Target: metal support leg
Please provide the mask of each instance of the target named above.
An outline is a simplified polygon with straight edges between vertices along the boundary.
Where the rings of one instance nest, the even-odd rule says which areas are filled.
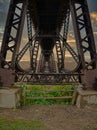
[[[57,72],[56,64],[54,56],[54,53],[52,53],[50,57],[49,64],[50,68],[50,72],[55,73]]]
[[[56,42],[56,49],[58,62],[58,68],[59,72],[63,71],[64,69],[64,62],[63,53],[60,40],[59,40],[57,41]]]
[[[66,52],[66,48],[65,43],[67,42],[67,38],[69,25],[70,13],[70,9],[68,9],[67,12],[66,16],[64,20],[64,24],[63,37],[65,39],[62,40],[63,44],[63,49],[64,47],[63,51],[63,55],[64,59],[65,62]],[[65,64],[64,67],[65,69]],[[60,33],[60,35],[61,35],[61,34]]]
[[[33,71],[34,72],[38,71],[36,70],[37,66],[37,60],[39,49],[39,41],[35,41],[34,44],[32,51],[31,49],[32,53],[31,56],[32,54],[31,59],[32,57],[31,63],[31,67]]]
[[[87,0],[82,0],[81,2],[77,2],[73,0],[71,0],[70,6],[71,12],[72,17],[73,21],[75,36],[77,44],[78,52],[82,66],[81,65],[80,71],[82,68],[83,72],[85,69],[92,69],[96,68],[96,51],[94,39],[91,25],[89,13],[87,2]]]
[[[8,14],[5,30],[1,49],[1,54],[5,61],[9,60],[8,61],[8,62],[12,67],[13,68],[15,69],[15,63],[17,55],[19,51],[21,38],[22,37],[22,33],[23,29],[25,16],[27,7],[27,2],[26,0],[22,0],[21,2],[21,0],[17,2],[16,0],[11,0]],[[6,64],[8,69],[9,66],[3,61],[1,61],[1,67],[4,68],[5,68]],[[9,54],[10,52],[10,56],[9,58]]]

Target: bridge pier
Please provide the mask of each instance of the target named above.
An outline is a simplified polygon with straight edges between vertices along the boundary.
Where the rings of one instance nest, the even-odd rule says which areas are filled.
[[[85,108],[87,106],[93,105],[97,105],[97,91],[93,90],[84,90],[80,88],[78,88],[77,91],[76,95],[77,94],[76,102],[76,106],[79,108]]]
[[[16,108],[20,106],[20,89],[16,88],[18,89],[12,88],[4,88],[6,89],[2,88],[0,90],[0,108]]]

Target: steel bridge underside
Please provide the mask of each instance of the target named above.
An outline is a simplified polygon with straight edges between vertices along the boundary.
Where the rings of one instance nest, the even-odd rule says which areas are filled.
[[[14,81],[17,82],[42,83],[55,84],[59,83],[60,84],[68,82],[82,82],[81,77],[84,73],[84,72],[88,70],[92,70],[96,68],[96,49],[92,29],[90,17],[88,7],[87,0],[31,0],[11,0],[10,3],[8,15],[4,35],[0,55],[0,68],[5,71],[9,70],[13,71],[15,77]],[[74,20],[72,20],[77,50],[77,54],[74,49],[68,44],[67,39],[69,25],[70,17]],[[66,55],[65,50],[68,50],[77,65],[75,69],[71,71],[65,69],[65,63],[64,63]],[[27,71],[20,66],[20,61],[25,54],[28,49],[30,52],[30,67]],[[23,31],[25,18],[26,16],[27,21],[28,41],[24,47],[20,49],[22,33]],[[57,62],[55,64],[54,54],[54,48],[56,48]],[[9,52],[11,56],[7,61],[7,59]],[[39,51],[39,48],[41,48],[40,56],[38,55]],[[89,60],[86,59],[88,53]],[[2,75],[0,75],[1,79],[2,81]],[[33,29],[35,33],[33,35]]]

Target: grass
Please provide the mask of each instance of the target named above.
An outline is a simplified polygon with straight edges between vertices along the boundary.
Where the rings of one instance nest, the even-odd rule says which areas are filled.
[[[2,118],[4,119],[0,118],[0,130],[46,130],[48,129],[44,126],[45,125],[38,121],[29,121],[21,120],[17,120],[13,119],[15,120],[10,119],[6,119]]]
[[[72,85],[57,85],[53,86],[55,85],[51,86],[39,85],[23,85],[22,87],[26,88],[28,90],[35,90],[33,91],[38,90],[44,91],[49,90],[74,90],[74,86]]]
[[[25,95],[27,98],[32,97],[32,98],[35,97],[57,97],[68,96],[72,96],[73,92],[72,90],[74,90],[74,86],[72,85],[64,85],[66,86],[61,85],[51,86],[35,85],[24,85],[26,86],[21,86],[24,90],[28,90],[24,92],[26,92]],[[69,105],[71,104],[71,100],[69,99],[62,100],[48,99],[26,99],[25,101],[25,105],[37,105],[37,104],[41,105],[45,105],[60,104]],[[68,91],[69,90],[71,91]]]

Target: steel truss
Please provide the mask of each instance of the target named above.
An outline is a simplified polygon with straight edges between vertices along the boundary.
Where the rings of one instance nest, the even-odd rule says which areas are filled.
[[[56,73],[57,72],[56,69],[56,63],[54,59],[55,59],[54,56],[53,52],[49,52],[47,51],[45,52],[41,52],[40,58],[38,59],[40,59],[38,63],[38,66],[37,73]],[[44,53],[51,53],[50,57],[48,61],[45,60]]]
[[[64,25],[63,36],[64,40],[63,41],[63,46],[64,50],[63,48],[63,55],[65,61],[66,50],[66,47],[64,43],[65,42],[67,42],[67,38],[69,25],[70,15],[70,7],[67,11],[66,18],[64,20],[63,27]],[[65,65],[64,68],[65,70]],[[60,33],[60,35],[61,35],[61,34]]]
[[[89,13],[87,2],[87,0],[70,0],[70,3],[66,1],[67,7],[65,4],[66,9],[64,9],[66,15],[62,14],[62,15],[58,21],[60,23],[56,23],[56,26],[64,26],[63,33],[61,36],[60,30],[58,33],[59,28],[55,33],[47,34],[42,33],[37,26],[39,26],[38,16],[34,16],[32,16],[34,11],[36,15],[37,15],[37,10],[36,5],[30,6],[30,0],[11,0],[5,29],[2,45],[0,55],[0,67],[5,70],[8,69],[14,70],[16,78],[15,79],[16,82],[26,82],[34,84],[38,83],[39,84],[60,84],[79,82],[79,80],[82,74],[86,70],[91,69],[95,69],[96,67],[96,51],[94,39],[92,29]],[[70,13],[73,20],[74,30],[75,35],[78,54],[76,54],[76,53],[72,47],[67,43],[67,38],[69,23]],[[77,64],[77,67],[72,71],[65,72],[64,63],[65,57],[65,53],[66,49],[68,50]],[[56,48],[57,55],[57,59],[58,65],[54,60],[53,50],[44,50],[41,46],[41,42],[43,38],[52,39],[54,39],[50,41],[54,41],[54,45]],[[28,42],[20,52],[20,47],[23,28],[24,26],[25,16],[27,16],[28,39]],[[30,53],[30,66],[29,70],[23,70],[23,68],[19,64],[22,58],[28,49],[29,49]],[[44,55],[48,52],[50,56],[48,61],[47,62]],[[41,52],[40,57],[38,63],[38,59],[39,45],[41,48]],[[52,17],[57,16],[55,11]],[[35,29],[35,33],[33,36],[33,27]],[[88,53],[89,60],[86,59]],[[63,12],[62,9],[61,11],[58,15]],[[52,15],[48,13],[44,15]],[[34,3],[35,4],[35,1],[33,1]],[[1,74],[0,77],[2,78]],[[64,18],[61,17],[64,16]],[[46,27],[43,28],[46,29]],[[43,14],[42,17],[43,19]],[[35,18],[34,20],[32,19]],[[52,24],[51,25],[53,28]]]
[[[79,76],[83,75],[84,74],[72,73],[74,74],[70,73],[61,74],[59,73],[43,73],[45,74],[40,73],[32,74],[34,73],[30,74],[32,73],[27,74],[25,73],[26,74],[19,73],[17,74],[18,80],[18,82],[21,83],[36,84],[48,84],[55,85],[56,83],[56,85],[60,84],[64,84],[62,85],[70,83],[72,84],[75,83],[79,83]]]
[[[76,41],[77,42],[77,46],[79,58],[81,62],[80,70],[84,70],[83,71],[86,69],[92,69],[96,68],[96,51],[94,39],[92,29],[90,18],[89,11],[88,7],[87,0],[84,0],[77,2],[75,0],[71,0],[70,7],[71,13],[73,20],[74,29]],[[89,61],[87,61],[86,55],[88,54],[89,58]]]
[[[27,8],[27,2],[26,0],[20,1],[22,0],[18,1],[20,0],[17,1],[11,0],[10,4],[9,9],[6,25],[3,39],[1,50],[1,56],[2,56],[4,60],[1,59],[1,67],[4,68],[8,68],[10,69],[15,68],[15,64],[17,55],[19,51],[21,38],[22,34],[23,27],[24,23],[25,16]],[[9,56],[10,54],[10,58]]]

